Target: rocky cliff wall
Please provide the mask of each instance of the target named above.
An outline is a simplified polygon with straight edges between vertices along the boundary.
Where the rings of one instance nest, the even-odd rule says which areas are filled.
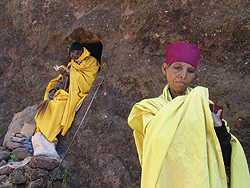
[[[165,62],[165,51],[168,45],[174,42],[184,41],[193,43],[201,49],[202,55],[198,69],[198,77],[191,86],[201,85],[209,88],[211,100],[224,108],[224,117],[227,121],[232,133],[241,141],[250,164],[250,126],[249,69],[250,47],[249,43],[250,15],[250,4],[248,0],[204,0],[140,0],[136,1],[124,0],[90,0],[79,1],[69,0],[62,1],[56,0],[23,1],[11,0],[0,0],[0,15],[0,126],[0,140],[3,140],[9,124],[14,115],[28,106],[32,106],[41,102],[47,82],[58,75],[52,68],[57,64],[66,64],[70,60],[67,54],[66,44],[74,40],[80,40],[85,43],[87,39],[101,39],[104,46],[100,73],[97,78],[105,77],[105,80],[81,129],[65,161],[66,166],[71,175],[68,184],[74,187],[140,187],[140,167],[132,133],[126,121],[129,113],[133,105],[144,98],[155,97],[161,94],[166,81],[161,72],[161,64]],[[78,126],[87,106],[83,106],[76,116],[75,120],[66,136],[59,138],[58,152],[62,157]]]

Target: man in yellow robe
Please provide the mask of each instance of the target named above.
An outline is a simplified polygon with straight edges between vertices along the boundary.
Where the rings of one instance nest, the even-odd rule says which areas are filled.
[[[135,142],[137,149],[142,170],[141,179],[141,188],[186,188],[225,188],[228,186],[222,152],[216,129],[214,118],[209,107],[209,103],[213,103],[209,99],[208,89],[203,87],[197,87],[193,89],[187,86],[195,77],[195,71],[200,54],[199,49],[190,43],[174,43],[167,52],[172,51],[167,58],[167,62],[162,67],[163,74],[166,75],[169,83],[164,89],[162,95],[157,98],[147,99],[135,104],[128,118],[128,124],[134,131]],[[230,168],[230,188],[245,188],[250,187],[250,178],[248,166],[244,152],[237,138],[227,132],[229,129],[225,120],[222,120],[222,124],[219,129],[225,127],[226,133],[224,134],[229,134],[229,140],[231,147],[229,162]],[[173,61],[169,61],[172,57]]]
[[[49,98],[49,102],[45,112],[43,114],[38,112],[35,118],[37,128],[35,132],[41,132],[50,142],[57,141],[56,137],[60,132],[64,136],[70,127],[74,118],[77,108],[87,96],[93,82],[98,73],[99,67],[100,67],[99,63],[95,58],[91,56],[89,51],[78,42],[73,42],[67,46],[69,54],[72,58],[71,62],[68,63],[67,68],[70,72],[59,70],[60,74],[56,79],[50,81],[45,92],[44,99],[45,100]]]

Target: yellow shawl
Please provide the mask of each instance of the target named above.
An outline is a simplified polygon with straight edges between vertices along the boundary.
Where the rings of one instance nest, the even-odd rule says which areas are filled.
[[[128,123],[134,131],[134,135],[140,162],[142,167],[141,184],[141,188],[153,188],[157,187],[162,188],[166,187],[215,188],[227,188],[226,175],[220,145],[213,126],[213,121],[209,107],[208,90],[202,87],[197,87],[194,89],[188,88],[185,96],[176,97],[173,101],[166,85],[163,93],[160,97],[152,99],[146,99],[135,105],[132,110],[128,118]],[[237,139],[232,134],[231,143],[232,147],[231,166],[231,188],[250,187],[250,178],[247,164],[243,149]]]
[[[54,99],[49,101],[49,104],[43,116],[37,114],[35,118],[37,124],[37,128],[36,132],[42,132],[48,140],[52,142],[56,140],[56,136],[62,131],[62,135],[64,136],[70,127],[74,118],[75,114],[75,110],[77,106],[81,104],[81,103],[87,95],[96,76],[98,72],[100,66],[98,62],[95,58],[91,56],[88,50],[85,47],[82,56],[76,62],[82,61],[80,64],[76,63],[73,59],[68,63],[67,68],[71,67],[70,68],[70,81],[69,92],[62,90],[58,90],[55,94]],[[56,79],[50,81],[45,92],[44,100],[48,98],[48,92],[52,89],[54,84],[63,76],[59,75]]]

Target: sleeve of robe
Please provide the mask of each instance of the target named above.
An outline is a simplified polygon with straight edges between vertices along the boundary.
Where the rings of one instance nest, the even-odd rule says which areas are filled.
[[[156,114],[162,106],[162,104],[158,103],[153,105],[155,106],[155,108],[151,106],[148,108],[141,109],[141,106],[139,105],[135,105],[132,110],[136,113],[134,113],[135,115],[133,116],[129,116],[128,118],[128,122],[131,128],[134,130],[133,133],[135,140],[135,142],[137,149],[138,154],[140,162],[141,166],[142,164],[142,157],[143,149],[144,135],[146,135],[146,133],[147,127],[150,122],[155,116]],[[151,102],[146,99],[140,102],[143,103],[144,103],[146,107],[149,104],[146,102]]]
[[[226,125],[225,127],[225,123],[223,120],[223,125],[220,127],[215,127],[216,134],[218,138],[221,148],[222,153],[225,166],[230,166],[231,152],[231,142],[230,144],[231,139],[231,135],[227,130]]]

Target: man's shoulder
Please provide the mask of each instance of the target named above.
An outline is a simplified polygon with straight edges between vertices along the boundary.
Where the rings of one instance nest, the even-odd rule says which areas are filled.
[[[92,56],[88,56],[83,59],[84,60],[79,61],[79,63],[78,64],[85,67],[92,66],[99,66],[99,62]]]
[[[159,109],[163,107],[166,103],[167,102],[163,99],[159,97],[155,97],[157,98],[152,98],[144,99],[141,101],[135,104],[136,106],[140,106],[146,108],[155,108]]]

